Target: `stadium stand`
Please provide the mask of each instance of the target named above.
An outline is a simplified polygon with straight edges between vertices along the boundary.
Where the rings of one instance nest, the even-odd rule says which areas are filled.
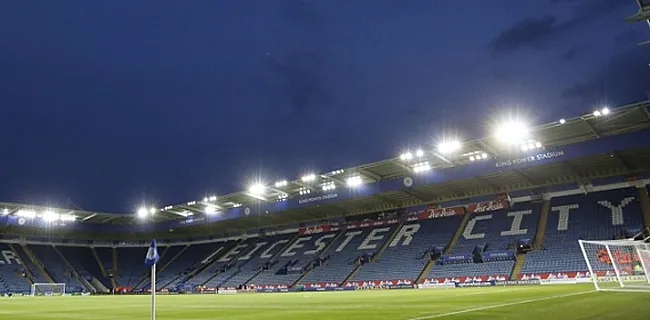
[[[93,286],[97,292],[106,292],[108,288],[112,288],[109,277],[108,279],[101,270],[100,267],[92,253],[92,249],[87,247],[81,247],[59,246],[58,250],[79,274],[81,276],[87,281],[89,285]]]
[[[282,263],[277,257],[290,244],[295,243],[292,241],[296,238],[296,234],[287,234],[260,238],[247,252],[236,259],[239,264],[236,271],[228,278],[222,281],[217,285],[220,287],[238,287],[246,284],[254,278],[257,278],[253,281],[259,281],[259,275],[278,268]]]
[[[42,263],[45,271],[55,283],[65,283],[67,288],[65,289],[69,292],[77,292],[86,291],[85,286],[76,278],[74,270],[66,264],[66,263],[53,246],[35,245],[30,245],[29,247],[33,253]]]
[[[31,283],[29,280],[29,276],[25,273],[29,272],[24,267],[21,262],[8,245],[0,243],[0,294],[11,293],[29,293]]]
[[[615,190],[597,192],[584,195],[560,197],[551,200],[551,205],[543,244],[543,248],[528,253],[521,273],[528,276],[550,273],[583,272],[588,270],[578,243],[579,239],[587,240],[610,239],[629,237],[643,229],[643,222],[637,192],[633,187]],[[595,265],[595,271],[609,269],[604,265]]]
[[[199,272],[198,272],[185,283],[193,287],[195,286],[218,287],[222,282],[226,281],[236,273],[242,265],[246,263],[237,260],[238,257],[245,255],[248,250],[254,249],[254,245],[258,240],[255,238],[250,238],[245,240],[236,242],[230,245],[228,249],[224,250],[207,261]]]
[[[268,268],[263,268],[258,275],[247,283],[258,286],[269,285],[279,285],[290,286],[295,282],[306,272],[314,267],[315,260],[318,260],[318,254],[328,247],[336,237],[338,233],[334,232],[319,234],[301,236],[292,241],[289,246],[282,250],[276,252],[274,257],[270,261]]]
[[[33,283],[45,283],[50,282],[39,268],[38,268],[27,254],[23,246],[15,245],[9,245],[12,251],[17,255],[26,271]]]
[[[408,279],[414,280],[423,269],[428,260],[433,257],[429,254],[435,252],[441,253],[449,243],[456,229],[462,220],[462,216],[454,216],[445,218],[427,220],[403,225],[397,234],[378,259],[364,265],[360,269],[351,279],[355,281],[389,280]]]
[[[213,243],[193,245],[189,246],[180,256],[163,270],[162,269],[157,282],[160,288],[165,288],[169,290],[176,290],[178,286],[184,284],[193,271],[200,270],[211,258],[216,257],[230,246],[230,242],[223,242],[219,243]]]
[[[447,254],[442,256],[428,274],[426,278],[439,279],[453,277],[462,277],[491,276],[509,277],[515,264],[515,253],[520,242],[529,242],[534,238],[541,209],[541,203],[523,203],[509,209],[496,211],[486,214],[481,213],[473,214],[467,224],[457,244]]]
[[[306,284],[325,283],[341,283],[346,280],[358,266],[371,260],[374,255],[390,237],[391,233],[395,231],[398,225],[391,225],[377,228],[370,227],[356,230],[354,229],[345,230],[333,245],[319,256],[323,261],[321,265],[315,268],[298,282],[302,285]]]
[[[115,276],[114,277],[119,287],[126,288],[134,288],[143,277],[147,271],[143,264],[143,260],[146,254],[146,248],[122,247],[117,249],[117,265],[115,270],[113,270]]]

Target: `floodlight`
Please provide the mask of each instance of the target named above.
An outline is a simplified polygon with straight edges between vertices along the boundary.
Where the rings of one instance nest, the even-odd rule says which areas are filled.
[[[445,154],[454,152],[458,151],[461,147],[461,145],[460,141],[456,140],[453,140],[449,141],[444,141],[438,144],[437,148],[439,152]]]
[[[420,173],[425,172],[431,170],[431,168],[428,162],[424,162],[416,164],[413,167],[413,169],[416,173]]]
[[[217,200],[217,196],[210,196],[209,199],[211,201],[216,201]]]
[[[197,204],[196,203],[196,201],[191,201],[186,204],[189,206]]]
[[[311,190],[307,188],[302,188],[299,190],[299,194],[301,195],[305,195],[311,193]]]
[[[281,180],[283,181],[278,181],[275,183],[275,187],[278,188],[282,187],[287,186],[288,182],[285,180]]]
[[[316,175],[314,174],[308,174],[304,176],[300,179],[304,182],[311,182],[315,180],[316,179]]]
[[[486,153],[482,153],[481,156],[482,160],[483,158],[484,160],[488,158],[488,154]]]
[[[476,156],[470,156],[469,160],[470,158],[470,161],[473,161],[478,160],[474,157]]]
[[[405,152],[400,155],[400,159],[403,161],[408,161],[412,159],[413,158],[413,154],[410,152]]]
[[[257,195],[261,195],[265,193],[266,188],[263,184],[259,183],[255,183],[249,187],[249,192],[252,194]]]
[[[349,177],[346,179],[346,183],[348,187],[356,187],[360,186],[363,182],[361,177],[357,175],[358,176],[353,176]]]
[[[602,115],[600,111],[598,110],[597,110],[593,112],[593,115],[596,117],[598,117]]]
[[[208,197],[204,197],[203,200],[203,202],[208,202],[209,200],[209,198]]]
[[[76,220],[76,216],[69,214],[65,214],[67,215],[62,215],[58,218],[62,221],[74,221]]]
[[[16,211],[16,216],[28,218],[35,218],[36,216],[36,212],[32,210],[31,210],[22,209],[17,212]]]
[[[419,157],[425,156],[424,155],[424,154],[423,150],[419,149],[416,151],[416,156]]]
[[[60,216],[56,213],[50,210],[46,210],[42,215],[43,220],[44,220],[47,222],[53,222],[59,220]]]
[[[233,203],[233,207],[235,208],[238,208],[242,206],[242,204],[240,203]]]
[[[216,212],[216,207],[212,205],[207,205],[204,210],[205,214],[210,215],[215,214]]]
[[[602,108],[601,111],[602,115],[608,115],[610,112],[610,110],[606,107]]]
[[[530,131],[528,127],[525,123],[517,121],[509,121],[500,125],[497,129],[495,133],[496,138],[501,142],[507,144],[519,144],[524,141],[528,139],[530,135]]]
[[[138,210],[137,214],[140,218],[144,218],[148,215],[148,211],[147,209],[143,207]]]
[[[328,191],[336,189],[336,187],[334,183],[332,182],[328,182],[322,185],[322,190],[324,191]]]
[[[563,118],[559,120],[559,123],[562,125],[566,123],[566,120]]]
[[[5,208],[2,213],[4,215],[8,215],[9,213],[9,209]]]

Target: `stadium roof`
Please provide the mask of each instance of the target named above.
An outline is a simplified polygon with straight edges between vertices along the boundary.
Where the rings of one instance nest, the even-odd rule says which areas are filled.
[[[571,182],[579,182],[608,176],[632,174],[647,170],[650,163],[650,148],[642,150],[631,150],[521,169],[507,171],[461,180],[384,192],[380,194],[322,205],[302,207],[264,216],[264,220],[254,216],[220,222],[220,229],[245,229],[341,216],[396,209],[404,207],[520,190],[531,189]],[[480,139],[461,142],[457,153],[445,156],[436,150],[412,150],[411,157],[418,160],[406,160],[405,155],[359,166],[306,176],[298,179],[264,186],[256,186],[250,190],[189,201],[184,203],[157,208],[149,222],[158,222],[182,219],[188,216],[204,215],[207,206],[219,210],[240,206],[255,206],[265,202],[280,201],[310,192],[316,193],[327,187],[344,187],[349,183],[367,183],[410,176],[422,170],[424,162],[432,170],[463,165],[473,161],[482,161],[484,156],[494,159],[508,159],[513,147],[501,143],[495,135]],[[530,139],[522,143],[532,148],[541,147],[547,148],[558,147],[650,128],[650,100],[607,110],[601,110],[571,119],[563,119],[529,129]],[[31,211],[51,211],[57,214],[75,216],[78,221],[115,224],[132,223],[137,215],[94,212],[71,209],[60,209],[12,203],[0,203],[0,214],[14,214]]]

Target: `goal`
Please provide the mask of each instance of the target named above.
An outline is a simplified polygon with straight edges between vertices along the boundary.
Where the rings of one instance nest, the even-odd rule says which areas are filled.
[[[650,244],[643,241],[625,240],[594,241],[578,240],[589,271],[590,277],[597,291],[598,290],[621,291],[650,291]]]
[[[31,287],[31,296],[63,296],[66,292],[66,283],[34,283]]]

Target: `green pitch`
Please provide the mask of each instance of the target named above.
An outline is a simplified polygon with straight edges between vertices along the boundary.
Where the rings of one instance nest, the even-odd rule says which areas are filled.
[[[424,320],[429,319],[555,319],[645,319],[650,312],[650,293],[626,293],[594,292],[590,285],[499,287],[485,288],[363,291],[349,292],[253,294],[229,295],[183,295],[158,297],[158,320],[226,319],[279,319],[283,320],[356,319]],[[92,296],[88,297],[38,297],[0,298],[0,319],[15,320],[30,319],[149,319],[149,296]]]

